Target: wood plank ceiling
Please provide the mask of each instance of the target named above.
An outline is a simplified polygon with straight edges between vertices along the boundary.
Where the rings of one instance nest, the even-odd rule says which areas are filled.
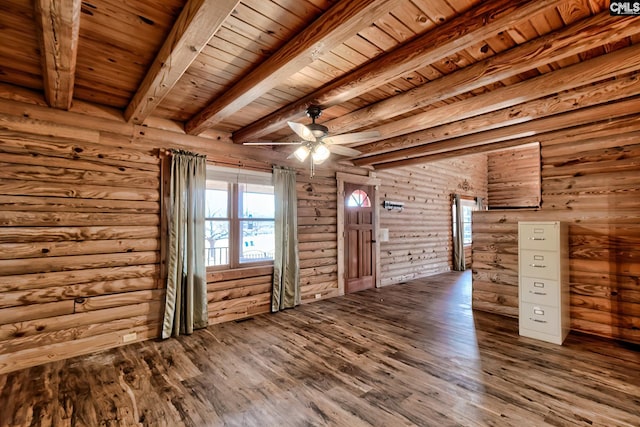
[[[307,106],[315,103],[325,108],[320,121],[334,134],[373,129],[380,131],[380,137],[355,146],[363,154],[350,160],[354,165],[387,168],[533,141],[539,133],[555,132],[638,112],[640,53],[640,17],[611,17],[605,0],[272,0],[139,0],[131,3],[117,0],[4,0],[0,5],[0,83],[41,91],[50,107],[70,109],[76,99],[121,110],[124,119],[141,124],[154,116],[179,122],[187,133],[199,134],[209,129],[231,133],[234,143],[265,140],[284,141],[292,139],[286,120],[309,121],[303,114]]]

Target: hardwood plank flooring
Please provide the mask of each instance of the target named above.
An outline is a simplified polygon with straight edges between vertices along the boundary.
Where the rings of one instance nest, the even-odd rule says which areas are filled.
[[[562,347],[517,336],[517,320],[471,310],[470,272],[449,273],[314,303],[273,315],[259,315],[249,320],[212,326],[188,336],[161,342],[143,342],[88,356],[61,361],[0,376],[0,426],[498,426],[640,426],[640,348],[573,332]]]

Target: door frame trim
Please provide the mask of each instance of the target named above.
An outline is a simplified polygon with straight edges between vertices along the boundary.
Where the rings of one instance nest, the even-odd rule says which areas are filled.
[[[345,183],[375,186],[375,193],[373,201],[373,223],[375,240],[374,251],[375,261],[374,263],[375,287],[379,289],[381,282],[380,273],[380,252],[379,229],[379,216],[380,198],[379,194],[381,182],[372,171],[369,176],[354,175],[346,173],[336,172],[337,188],[337,261],[338,289],[339,295],[345,295],[345,267],[344,240],[345,236],[344,225],[345,221],[344,217],[345,209]]]

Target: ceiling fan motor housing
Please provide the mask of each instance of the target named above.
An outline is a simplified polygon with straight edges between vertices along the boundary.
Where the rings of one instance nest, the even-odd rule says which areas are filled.
[[[322,138],[328,134],[328,128],[323,125],[315,123],[315,120],[322,114],[322,110],[320,106],[312,105],[307,108],[306,112],[307,116],[312,119],[312,123],[306,126],[313,134],[317,138]]]
[[[321,138],[327,135],[328,133],[328,129],[326,126],[319,124],[314,123],[306,125],[307,127],[313,134],[316,138]]]

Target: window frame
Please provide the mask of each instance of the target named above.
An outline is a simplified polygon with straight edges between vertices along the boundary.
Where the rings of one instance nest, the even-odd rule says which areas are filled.
[[[473,200],[461,199],[462,221],[463,231],[462,229],[463,235],[463,247],[467,247],[471,246],[473,242],[472,235],[472,212],[477,210],[477,203]],[[465,221],[465,217],[464,213],[466,207],[470,212],[469,221]],[[464,237],[468,226],[470,237],[468,242],[465,242]]]
[[[253,261],[241,261],[243,234],[242,226],[244,222],[250,221],[255,222],[271,222],[275,225],[275,213],[273,218],[248,218],[240,217],[241,207],[242,202],[241,197],[242,192],[240,186],[247,184],[257,184],[253,182],[242,182],[241,177],[245,171],[239,169],[236,173],[237,177],[233,179],[233,172],[227,172],[230,176],[226,179],[215,176],[207,176],[207,181],[227,182],[227,189],[228,217],[222,218],[205,217],[205,228],[208,221],[225,221],[229,223],[228,242],[228,263],[219,265],[210,265],[206,266],[207,271],[229,270],[273,265],[273,259],[269,259]],[[271,181],[267,183],[262,182],[256,185],[269,186],[273,188]],[[266,177],[267,173],[261,174]]]
[[[472,212],[478,210],[477,199],[467,196],[461,196],[460,198],[462,218],[463,247],[471,247],[473,242],[472,237]],[[458,231],[456,225],[456,213],[455,206],[456,205],[452,204],[453,224],[453,238],[456,238]],[[470,228],[471,240],[467,243],[464,242],[464,235],[467,224]],[[464,210],[467,206],[471,211],[471,216],[470,221],[466,222],[464,220]]]

